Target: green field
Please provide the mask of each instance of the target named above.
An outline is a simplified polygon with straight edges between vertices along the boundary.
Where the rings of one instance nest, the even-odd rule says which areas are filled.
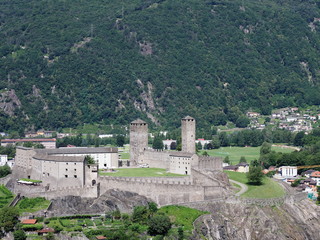
[[[238,164],[241,157],[242,156],[246,157],[247,162],[250,162],[255,159],[259,159],[260,151],[260,147],[220,147],[222,148],[211,150],[206,150],[210,156],[216,156],[224,158],[229,155],[229,160],[230,158],[232,164]],[[294,151],[293,149],[284,148],[280,147],[272,147],[272,151],[287,153]]]
[[[190,208],[182,206],[178,206],[173,205],[169,206],[165,206],[160,208],[158,212],[159,213],[164,213],[169,216],[170,220],[176,225],[180,225],[184,227],[182,228],[188,232],[191,232],[193,228],[193,222],[201,215],[209,213],[210,212],[205,212]]]
[[[113,172],[109,172],[99,171],[99,174],[102,175],[108,176],[127,177],[167,177],[184,176],[186,175],[184,175],[169,173],[164,169],[158,168],[120,168]]]
[[[248,191],[241,195],[241,197],[254,198],[275,198],[284,196],[285,192],[283,188],[277,183],[271,179],[267,177],[264,177],[262,185],[258,186],[247,184],[247,180],[246,175],[245,173],[241,173],[229,171],[225,171],[229,178],[242,183],[246,184],[248,187]]]
[[[8,205],[13,199],[14,197],[13,195],[4,185],[0,185],[0,208],[1,208]]]
[[[42,197],[37,197],[35,198],[24,198],[18,202],[17,206],[16,206],[19,210],[20,214],[25,213],[31,213],[44,209],[48,208],[50,201]]]

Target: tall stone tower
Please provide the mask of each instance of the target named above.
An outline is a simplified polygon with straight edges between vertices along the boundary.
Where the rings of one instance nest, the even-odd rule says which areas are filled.
[[[137,165],[139,155],[147,148],[148,144],[148,124],[142,120],[138,119],[130,123],[130,160],[133,165]]]
[[[189,116],[182,118],[181,122],[182,134],[182,151],[185,152],[191,153],[195,153],[195,132],[196,128],[195,119]]]

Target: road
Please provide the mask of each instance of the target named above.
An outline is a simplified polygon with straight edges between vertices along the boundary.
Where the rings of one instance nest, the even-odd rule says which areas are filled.
[[[248,189],[247,185],[244,184],[234,180],[230,179],[229,180],[229,181],[238,185],[241,187],[241,190],[235,194],[235,196],[239,196],[246,192]]]

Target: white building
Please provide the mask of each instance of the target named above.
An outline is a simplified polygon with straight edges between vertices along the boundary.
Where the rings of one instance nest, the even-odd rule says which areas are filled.
[[[168,139],[166,140],[161,141],[163,142],[163,144],[164,148],[168,150],[171,150],[171,145],[173,142],[177,143],[177,141],[175,140]],[[167,147],[168,148],[165,147],[166,145]]]
[[[293,177],[297,176],[297,167],[295,166],[281,166],[283,167],[279,167],[279,171],[282,177]]]
[[[194,143],[198,144],[200,142],[202,146],[202,150],[203,149],[205,144],[208,144],[212,142],[212,140],[198,139],[194,141],[196,142]]]
[[[107,147],[91,148],[83,147],[68,147],[66,148],[50,149],[44,151],[49,155],[62,156],[76,156],[74,157],[81,156],[91,156],[95,161],[100,169],[114,168],[118,168],[118,150],[117,148]]]
[[[7,155],[0,155],[0,166],[4,166],[8,161],[8,159]]]

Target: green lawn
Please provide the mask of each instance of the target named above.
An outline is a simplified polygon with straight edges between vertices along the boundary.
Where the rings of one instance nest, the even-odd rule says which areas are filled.
[[[260,151],[260,147],[220,147],[222,148],[211,150],[206,150],[210,156],[216,156],[224,158],[229,155],[229,160],[230,158],[232,164],[238,164],[241,157],[242,156],[246,157],[247,162],[250,162],[255,159],[259,159]],[[289,153],[293,151],[293,149],[284,148],[278,147],[272,147],[272,150],[278,152]]]
[[[166,172],[166,170],[165,169],[157,168],[120,168],[115,170],[117,171],[115,172],[107,172],[99,171],[99,174],[102,175],[110,176],[125,177],[165,177],[184,176],[186,175],[175,174]]]
[[[0,185],[0,208],[1,208],[8,205],[13,199],[14,197],[10,190],[7,189],[4,185]]]
[[[169,217],[174,224],[179,225],[181,225],[185,228],[183,229],[191,232],[193,228],[193,222],[200,216],[204,214],[206,214],[209,212],[205,212],[190,208],[181,206],[170,205],[172,206],[168,206],[162,207],[157,211],[160,213],[164,213],[169,216]]]
[[[127,152],[120,152],[121,158],[122,159],[130,159],[130,154]]]
[[[19,201],[17,205],[17,209],[18,208],[20,213],[32,213],[40,210],[45,209],[49,206],[50,202],[50,201],[42,197],[39,197],[35,198],[25,198]]]
[[[247,184],[247,180],[246,175],[245,173],[241,173],[229,171],[225,171],[230,179],[246,184],[248,187],[248,191],[241,195],[241,197],[254,198],[275,198],[284,196],[285,192],[283,188],[277,183],[271,179],[267,177],[266,176],[263,180],[263,184],[259,186],[258,186]]]

